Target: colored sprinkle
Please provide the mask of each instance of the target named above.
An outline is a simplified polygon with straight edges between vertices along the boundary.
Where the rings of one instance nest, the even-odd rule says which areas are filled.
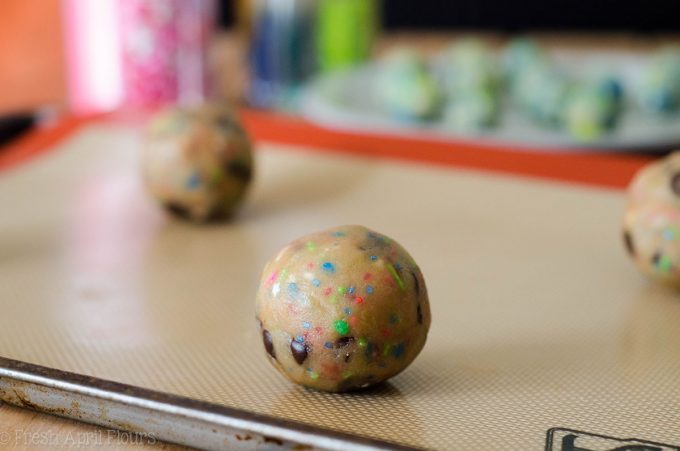
[[[349,287],[348,292],[349,294],[353,294],[355,292],[355,288],[356,287],[353,286]]]
[[[319,374],[317,372],[311,371],[310,374],[311,379],[315,380],[319,378]]]
[[[660,270],[666,272],[670,270],[672,265],[672,263],[669,257],[665,255],[663,255],[659,260],[658,264],[657,265]]]
[[[332,292],[332,289],[330,287],[326,287],[328,288],[324,289],[323,294],[327,296]]]
[[[358,296],[357,295],[356,300],[357,304],[362,304],[364,300],[362,297]]]
[[[371,255],[370,258],[371,261],[375,261],[379,258],[375,255]]]
[[[200,177],[198,173],[194,173],[188,178],[187,183],[187,188],[190,189],[195,189],[199,187],[201,183]]]
[[[312,251],[316,249],[316,244],[314,242],[310,241],[306,243],[306,246],[308,250]]]
[[[364,338],[359,338],[358,343],[359,346],[362,347],[362,348],[367,346],[367,340]]]
[[[348,370],[346,370],[342,372],[342,377],[343,379],[347,379],[353,375],[352,371]]]
[[[666,240],[671,240],[675,239],[676,235],[676,231],[672,229],[668,228],[669,229],[665,229],[662,233],[663,238]]]
[[[330,262],[325,262],[322,264],[322,268],[324,271],[332,273],[335,272],[335,266]]]
[[[392,354],[395,358],[399,358],[400,357],[404,354],[405,348],[404,344],[403,343],[399,343],[399,344],[395,346],[392,352]]]
[[[274,271],[270,276],[267,281],[267,284],[270,285],[277,279],[278,275],[278,271]]]
[[[351,313],[351,309],[347,307],[343,309],[344,313],[348,315],[352,314]]]
[[[320,280],[318,279],[313,279],[312,282],[313,286],[318,287],[320,286]]]
[[[217,166],[213,171],[211,178],[212,183],[217,183],[223,178],[224,174],[224,172],[221,167]]]
[[[308,329],[312,326],[311,325],[309,322],[305,321],[302,323],[303,327],[303,328]]]
[[[384,349],[383,350],[383,356],[386,357],[390,354],[391,349],[391,345],[385,345]]]
[[[304,343],[305,340],[303,336],[302,335],[298,335],[295,337],[295,341],[299,342],[300,343]]]
[[[341,335],[346,335],[349,331],[349,326],[347,322],[343,320],[335,320],[333,324],[335,331]]]
[[[374,289],[372,285],[367,285],[365,290],[367,294],[372,294],[374,291]]]
[[[344,287],[341,286],[337,288],[337,292],[344,295],[346,293],[347,289]]]
[[[398,321],[398,315],[397,317],[396,313],[391,313],[389,319],[390,324],[396,324]]]
[[[363,280],[367,281],[371,279],[372,276],[371,273],[365,273],[364,278],[363,276]]]
[[[389,272],[396,281],[400,289],[403,291],[405,290],[405,286],[403,281],[398,274],[393,265],[389,264],[387,267]]]
[[[389,329],[387,328],[383,328],[381,331],[383,336],[388,337],[391,333]]]
[[[327,349],[332,349],[333,347],[333,343],[329,342],[325,342],[324,347],[329,348]]]
[[[342,231],[337,231],[333,233],[333,236],[339,237],[343,237],[346,236],[346,233]]]
[[[358,322],[358,318],[355,316],[350,316],[348,320],[351,326],[355,327],[356,326]]]

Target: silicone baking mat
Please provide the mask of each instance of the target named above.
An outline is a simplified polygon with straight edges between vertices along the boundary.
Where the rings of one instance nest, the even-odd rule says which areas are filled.
[[[162,391],[343,432],[421,448],[449,449],[570,449],[611,449],[630,439],[680,446],[680,298],[675,294],[647,283],[629,263],[620,241],[620,221],[625,199],[621,191],[389,160],[314,151],[300,146],[258,144],[256,183],[244,207],[234,222],[200,227],[167,219],[141,188],[138,170],[138,128],[129,125],[91,124],[77,131],[44,155],[0,174],[0,356]],[[405,372],[378,388],[361,393],[323,394],[295,386],[280,377],[265,358],[253,310],[254,294],[263,263],[283,245],[300,235],[336,224],[363,224],[395,238],[409,250],[423,270],[431,298],[433,324],[423,353]]]

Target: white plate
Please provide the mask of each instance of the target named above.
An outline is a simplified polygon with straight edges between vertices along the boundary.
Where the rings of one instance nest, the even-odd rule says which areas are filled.
[[[301,114],[310,121],[335,129],[364,133],[382,133],[423,137],[447,141],[473,140],[478,143],[493,145],[518,146],[544,151],[576,150],[615,151],[662,150],[680,146],[680,115],[662,117],[646,114],[637,108],[631,98],[630,92],[645,57],[639,54],[623,53],[593,53],[589,54],[562,52],[553,55],[557,64],[575,77],[600,68],[619,75],[626,91],[627,105],[616,129],[610,133],[592,141],[582,142],[574,140],[567,132],[542,128],[521,113],[511,108],[503,108],[498,126],[492,129],[474,132],[463,132],[452,130],[444,124],[436,121],[424,123],[398,121],[384,113],[376,96],[373,84],[378,64],[372,63],[352,70],[325,75],[313,81],[305,90],[301,99]]]

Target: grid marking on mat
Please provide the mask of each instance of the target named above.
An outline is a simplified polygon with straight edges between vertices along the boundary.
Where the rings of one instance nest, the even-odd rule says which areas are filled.
[[[236,223],[202,228],[167,220],[146,196],[138,180],[135,129],[92,125],[60,145],[61,149],[0,176],[0,205],[5,213],[0,218],[0,355],[362,435],[434,449],[543,449],[548,428],[561,427],[679,445],[680,441],[680,300],[677,295],[646,284],[625,258],[618,234],[623,198],[617,193],[576,187],[352,157],[292,152],[285,148],[259,148],[257,183]],[[266,362],[253,315],[253,296],[263,263],[288,241],[304,233],[343,223],[361,223],[395,237],[408,249],[423,269],[432,301],[433,325],[425,350],[410,368],[387,384],[363,393],[336,395],[308,391],[285,382]]]

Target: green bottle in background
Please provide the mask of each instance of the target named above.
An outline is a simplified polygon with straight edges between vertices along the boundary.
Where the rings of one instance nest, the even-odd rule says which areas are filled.
[[[322,71],[330,71],[357,64],[367,60],[370,56],[373,42],[377,33],[379,9],[379,0],[319,0],[318,6],[317,39],[318,62]]]

